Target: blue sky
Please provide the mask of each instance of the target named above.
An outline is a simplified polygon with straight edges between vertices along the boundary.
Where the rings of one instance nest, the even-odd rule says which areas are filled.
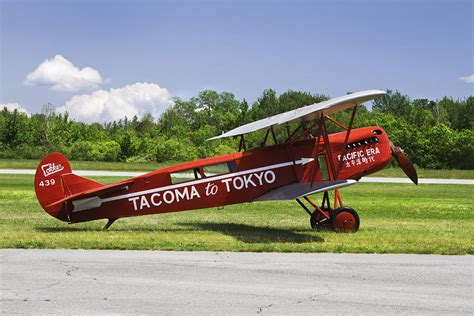
[[[439,98],[445,95],[457,98],[463,98],[473,94],[474,83],[467,83],[459,78],[474,75],[473,46],[473,1],[204,1],[1,1],[1,79],[0,104],[17,103],[30,112],[38,112],[43,104],[50,102],[59,108],[76,95],[88,95],[99,89],[108,92],[138,83],[152,83],[168,90],[169,96],[190,97],[205,89],[233,92],[240,99],[244,98],[253,103],[265,88],[273,88],[279,93],[292,89],[328,94],[334,97],[353,91],[369,89],[397,89],[413,98]],[[51,59],[59,54],[79,69],[90,67],[97,71],[102,79],[97,85],[74,91],[57,91],[40,80],[25,86],[25,78],[47,59]],[[80,106],[81,102],[70,102],[67,107]]]

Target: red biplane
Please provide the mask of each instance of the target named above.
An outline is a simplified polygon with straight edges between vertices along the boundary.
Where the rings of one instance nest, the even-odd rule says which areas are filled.
[[[360,221],[357,212],[343,203],[339,189],[355,183],[362,177],[386,168],[393,156],[410,179],[417,185],[417,172],[399,147],[393,145],[382,128],[374,126],[352,129],[357,106],[362,103],[386,94],[383,90],[370,90],[351,94],[319,103],[310,105],[247,124],[213,138],[240,137],[239,151],[235,153],[178,164],[110,185],[105,185],[74,174],[65,156],[58,153],[52,153],[43,159],[36,170],[35,187],[37,198],[44,210],[55,218],[72,223],[103,219],[108,219],[106,230],[117,218],[216,207],[237,203],[279,200],[296,200],[310,216],[310,223],[313,229],[330,228],[342,232],[354,232],[358,230]],[[266,130],[261,147],[246,150],[244,135],[262,129]],[[347,128],[328,115],[347,108],[352,108],[352,115]],[[280,142],[276,139],[274,128],[279,125],[287,128],[286,141]],[[317,205],[307,196],[322,192],[322,205]],[[326,131],[328,122],[336,125],[343,131],[330,134]],[[267,145],[268,138],[273,138],[273,145]],[[335,190],[333,199],[328,195],[331,190]]]

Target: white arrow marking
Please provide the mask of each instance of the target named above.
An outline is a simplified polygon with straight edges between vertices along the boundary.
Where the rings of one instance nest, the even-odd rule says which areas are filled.
[[[128,198],[149,194],[172,189],[195,185],[208,182],[215,181],[223,179],[230,178],[251,173],[261,172],[272,169],[277,169],[294,165],[304,165],[314,160],[314,158],[302,158],[299,160],[282,163],[272,165],[243,171],[234,173],[225,174],[213,177],[206,178],[167,186],[131,193],[103,199],[99,198],[101,203],[98,205],[97,200],[94,200],[94,208],[99,206],[103,203]],[[73,212],[85,210],[85,207],[79,207],[81,199],[73,202],[73,204],[78,206],[77,209],[75,208]],[[84,206],[87,207],[87,203],[84,203]],[[88,201],[91,198],[87,198]]]

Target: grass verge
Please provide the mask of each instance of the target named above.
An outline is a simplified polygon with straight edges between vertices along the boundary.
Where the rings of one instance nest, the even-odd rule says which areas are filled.
[[[473,254],[474,224],[471,207],[474,187],[467,185],[434,185],[382,184],[361,183],[341,190],[346,203],[358,211],[361,218],[361,230],[355,234],[338,234],[331,232],[315,232],[310,229],[308,215],[293,201],[239,204],[219,209],[211,209],[120,219],[106,232],[101,230],[106,221],[100,221],[70,225],[52,218],[42,210],[37,202],[33,188],[33,175],[0,175],[0,248],[135,249],[233,251],[312,252],[395,253],[442,254]],[[94,177],[96,181],[107,183],[118,181],[119,177]]]

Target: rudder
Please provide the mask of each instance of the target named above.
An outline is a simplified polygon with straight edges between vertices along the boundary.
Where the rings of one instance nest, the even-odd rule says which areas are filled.
[[[36,171],[34,185],[37,198],[41,206],[47,213],[56,218],[65,221],[69,221],[68,213],[65,208],[65,203],[60,202],[67,196],[103,186],[101,184],[93,181],[73,174],[69,162],[65,156],[56,152],[45,156],[38,166]]]

